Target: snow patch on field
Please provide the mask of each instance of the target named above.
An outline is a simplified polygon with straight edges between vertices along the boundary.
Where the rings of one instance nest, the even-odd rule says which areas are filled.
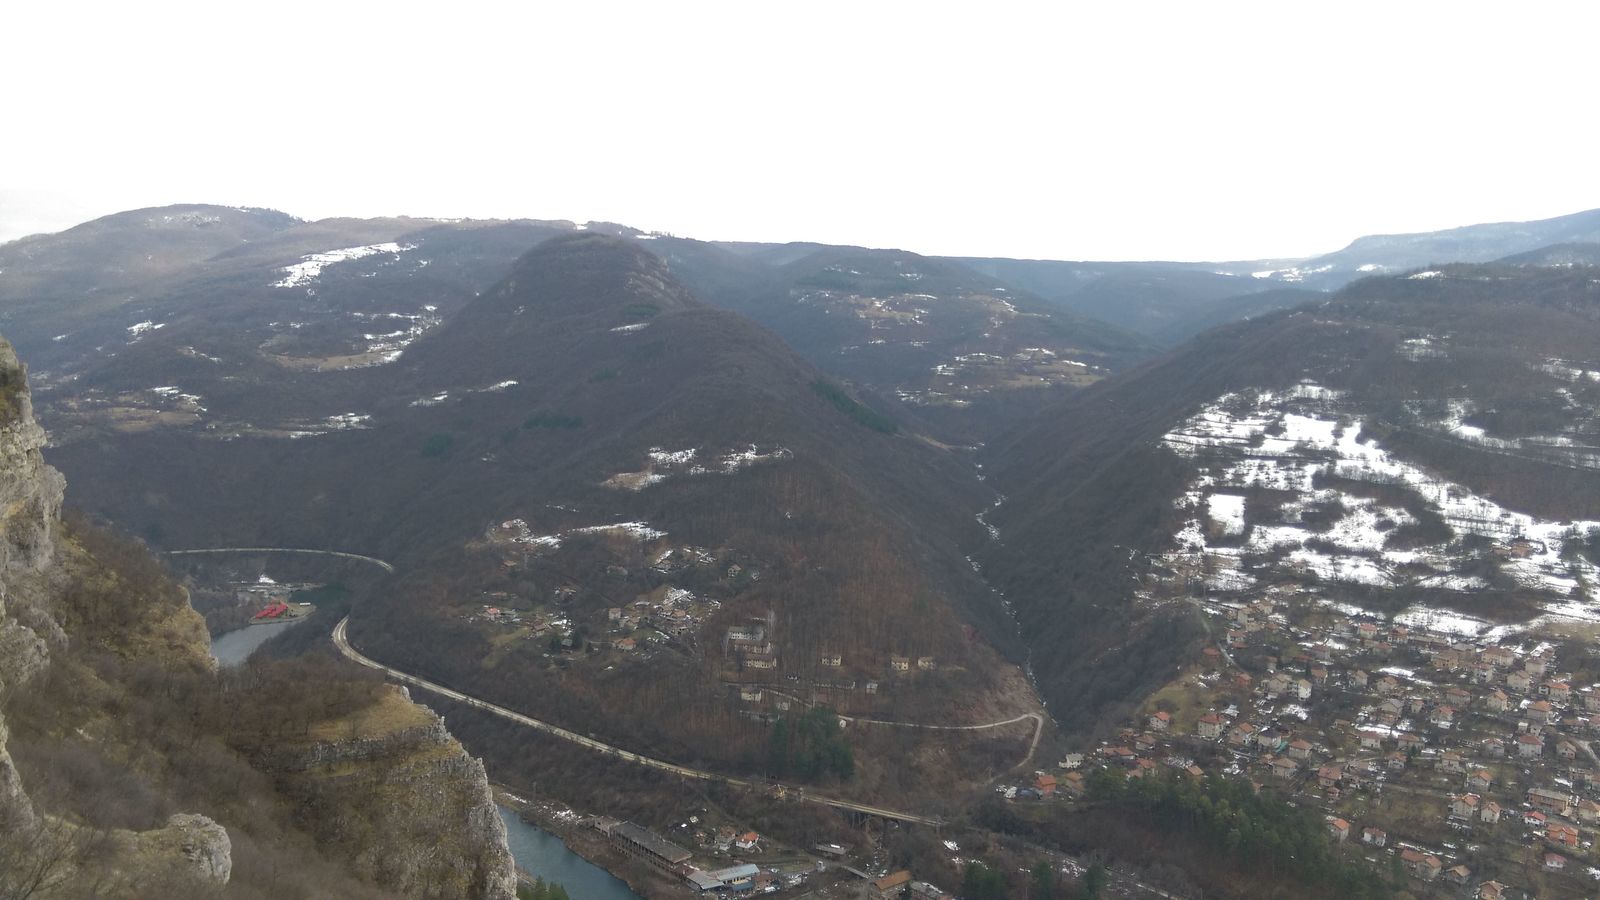
[[[698,447],[672,451],[661,447],[652,447],[647,451],[645,468],[635,472],[618,473],[602,482],[603,486],[637,492],[674,476],[699,476],[711,474],[731,475],[745,468],[763,463],[792,459],[792,452],[780,446],[764,451],[754,443],[741,448],[735,448],[709,457],[703,464],[695,461],[700,458]]]
[[[491,530],[490,537],[537,548],[558,549],[564,541],[574,536],[593,535],[633,539],[643,543],[666,537],[666,532],[651,527],[644,521],[628,521],[605,525],[579,527],[548,535],[534,535],[525,519],[516,518],[504,522]]]
[[[287,288],[300,287],[315,283],[325,268],[338,263],[356,260],[383,253],[396,254],[415,249],[415,245],[388,242],[377,244],[345,248],[302,256],[300,262],[280,269],[284,276],[281,280],[273,283],[272,287]]]

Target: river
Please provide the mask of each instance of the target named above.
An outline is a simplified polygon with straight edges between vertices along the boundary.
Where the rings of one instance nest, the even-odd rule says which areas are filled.
[[[241,664],[265,641],[305,620],[310,616],[275,624],[250,625],[226,633],[212,640],[211,653],[220,666],[232,666]]]
[[[499,806],[499,812],[506,825],[509,847],[518,868],[546,881],[562,884],[571,900],[642,900],[625,883],[568,849],[559,837],[523,821],[511,808]]]

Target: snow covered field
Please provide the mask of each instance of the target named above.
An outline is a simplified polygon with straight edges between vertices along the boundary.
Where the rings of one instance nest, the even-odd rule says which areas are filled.
[[[1167,563],[1200,572],[1215,590],[1247,590],[1270,574],[1315,574],[1320,581],[1388,588],[1435,588],[1466,592],[1490,588],[1486,579],[1463,570],[1484,564],[1457,539],[1473,535],[1491,540],[1493,565],[1521,587],[1544,593],[1549,613],[1566,617],[1600,618],[1600,570],[1577,554],[1564,552],[1569,542],[1600,526],[1600,521],[1554,522],[1513,510],[1393,455],[1364,434],[1362,420],[1342,411],[1339,393],[1306,382],[1288,391],[1231,393],[1215,401],[1162,438],[1167,447],[1200,463],[1196,475],[1177,507],[1190,515],[1178,533]],[[1408,510],[1338,486],[1340,479],[1383,487],[1390,496],[1396,488],[1443,517],[1451,538],[1422,546],[1397,546],[1390,536],[1418,520]],[[1272,497],[1277,509],[1270,522],[1248,522],[1246,494],[1262,487],[1285,493]],[[1480,632],[1487,622],[1455,622],[1461,631]],[[1463,432],[1459,409],[1452,409],[1456,429]],[[1315,511],[1321,515],[1314,524],[1300,520]],[[1417,613],[1440,618],[1438,610]]]

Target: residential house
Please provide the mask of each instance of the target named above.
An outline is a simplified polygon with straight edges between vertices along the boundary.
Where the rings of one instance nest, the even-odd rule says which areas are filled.
[[[1518,693],[1527,693],[1533,682],[1532,676],[1527,671],[1517,671],[1509,674],[1506,680],[1507,686]]]
[[[823,667],[838,668],[842,666],[842,656],[837,653],[823,653],[820,658],[820,662]]]
[[[1254,743],[1255,737],[1258,730],[1253,724],[1246,722],[1236,722],[1229,731],[1227,739],[1228,743],[1237,746],[1249,746]]]
[[[1600,712],[1600,691],[1596,691],[1591,687],[1586,687],[1582,689],[1582,701],[1585,709],[1591,712]]]
[[[1479,817],[1481,822],[1488,824],[1497,824],[1502,814],[1502,810],[1500,806],[1496,801],[1491,800],[1480,803]]]
[[[1580,821],[1586,824],[1600,823],[1600,803],[1588,798],[1581,798],[1577,805],[1577,813]]]
[[[1420,752],[1422,748],[1426,745],[1426,740],[1417,734],[1409,733],[1403,733],[1397,738],[1399,747],[1402,752]]]
[[[1468,775],[1466,781],[1467,788],[1471,791],[1480,792],[1487,791],[1492,785],[1492,775],[1487,769],[1478,769]]]
[[[1148,717],[1149,726],[1154,730],[1164,732],[1168,730],[1171,724],[1171,718],[1170,714],[1164,711],[1158,711]]]
[[[1545,835],[1545,840],[1554,846],[1568,848],[1574,848],[1578,846],[1579,840],[1579,833],[1576,827],[1561,823],[1550,823],[1547,828]]]
[[[916,665],[919,670],[926,671],[933,671],[936,667],[936,661],[934,656],[919,656],[916,661]]]
[[[1276,757],[1269,763],[1269,767],[1274,775],[1285,779],[1290,778],[1298,773],[1299,767],[1295,761],[1287,757]]]
[[[1536,655],[1528,658],[1524,663],[1523,669],[1532,676],[1537,677],[1541,677],[1546,674],[1549,666],[1548,660],[1542,656]]]
[[[1054,794],[1058,787],[1058,782],[1056,777],[1051,774],[1041,772],[1036,774],[1035,785],[1035,789],[1039,792],[1041,796],[1050,796]]]
[[[1460,774],[1465,772],[1465,761],[1461,754],[1455,751],[1446,751],[1439,758],[1438,767],[1440,771],[1452,774]]]
[[[1382,847],[1386,846],[1387,838],[1386,832],[1376,827],[1369,826],[1362,830],[1362,842],[1376,847]]]
[[[1214,739],[1220,737],[1222,730],[1222,718],[1214,713],[1207,713],[1198,719],[1197,732],[1201,738]]]
[[[1336,842],[1343,842],[1349,837],[1350,823],[1342,818],[1334,817],[1330,817],[1327,823],[1330,835]]]
[[[1382,748],[1383,736],[1380,732],[1369,730],[1363,730],[1359,733],[1360,745],[1361,749],[1370,750],[1377,750]]]
[[[1059,781],[1059,787],[1070,795],[1076,797],[1081,797],[1086,791],[1086,782],[1083,773],[1076,771],[1071,771],[1062,776]]]
[[[1313,684],[1306,679],[1302,678],[1295,681],[1295,685],[1296,696],[1301,700],[1309,700],[1312,695]],[[1323,682],[1327,676],[1324,674]]]
[[[1577,746],[1569,740],[1564,739],[1557,742],[1556,747],[1556,753],[1561,759],[1570,761],[1576,758],[1578,751]]]
[[[1447,703],[1458,708],[1469,707],[1471,700],[1471,694],[1463,688],[1454,686],[1447,689],[1444,696]]]
[[[1546,871],[1555,872],[1564,871],[1568,859],[1560,854],[1551,852],[1546,852],[1543,858],[1543,867]]]
[[[1351,672],[1349,678],[1351,685],[1356,687],[1363,688],[1367,687],[1369,677],[1367,671],[1358,669]]]
[[[761,839],[758,833],[754,831],[747,831],[736,838],[733,845],[738,849],[747,851],[754,850],[758,847]]]
[[[1497,881],[1489,881],[1480,885],[1477,895],[1478,900],[1506,900],[1506,896],[1507,886]]]
[[[1330,763],[1319,768],[1317,774],[1319,786],[1326,788],[1336,786],[1343,777],[1343,766],[1336,763]]]
[[[1313,749],[1313,745],[1303,739],[1297,739],[1289,743],[1287,752],[1292,759],[1299,760],[1305,760],[1309,758]]]
[[[1492,759],[1504,758],[1506,751],[1505,742],[1497,738],[1489,738],[1482,741],[1479,746],[1484,755]]]
[[[1394,676],[1386,674],[1377,681],[1376,689],[1377,693],[1387,696],[1396,693],[1400,690],[1400,682]]]
[[[1481,797],[1476,794],[1469,793],[1462,795],[1452,795],[1450,802],[1450,816],[1454,818],[1470,820],[1477,816]]]
[[[1540,700],[1532,703],[1526,710],[1528,721],[1543,725],[1548,724],[1552,721],[1554,713],[1552,705],[1548,700]]]
[[[1402,771],[1406,768],[1408,759],[1405,753],[1400,751],[1392,751],[1385,756],[1387,769],[1394,772]]]
[[[1486,697],[1486,705],[1493,712],[1505,712],[1509,706],[1509,698],[1502,690],[1496,689]]]
[[[908,657],[896,655],[890,656],[890,665],[893,670],[897,672],[908,672],[911,666],[911,662]]]
[[[1518,736],[1516,740],[1519,758],[1531,758],[1541,756],[1543,751],[1543,742],[1541,738],[1534,735],[1524,734]]]
[[[1457,865],[1446,870],[1443,874],[1444,880],[1449,883],[1463,886],[1470,882],[1471,878],[1471,869],[1464,865]]]
[[[905,870],[901,870],[877,879],[871,883],[869,895],[873,898],[898,898],[912,880],[911,872]]]
[[[1564,816],[1568,815],[1572,802],[1572,796],[1568,793],[1540,787],[1531,787],[1525,793],[1525,801],[1536,810],[1549,814]]]
[[[1402,865],[1409,874],[1425,882],[1431,882],[1437,879],[1443,868],[1443,864],[1437,856],[1408,848],[1404,848],[1401,852],[1401,859]]]
[[[1561,680],[1554,680],[1543,683],[1540,693],[1548,697],[1552,703],[1565,704],[1570,701],[1571,693],[1571,687],[1568,682]]]

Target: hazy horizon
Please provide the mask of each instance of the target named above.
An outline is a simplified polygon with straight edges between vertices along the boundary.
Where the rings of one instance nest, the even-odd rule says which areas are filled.
[[[0,58],[0,78],[16,86],[7,124],[20,139],[0,147],[0,241],[59,228],[118,210],[183,202],[272,207],[305,218],[384,216],[600,220],[709,240],[802,241],[901,248],[927,254],[1059,259],[1212,261],[1306,257],[1336,250],[1362,234],[1423,232],[1482,222],[1538,220],[1600,206],[1600,186],[1583,180],[1598,127],[1586,116],[1587,47],[1600,11],[1585,4],[1548,4],[1508,17],[1494,4],[1455,4],[1442,16],[1430,8],[1348,3],[1334,19],[1315,8],[1274,5],[1071,10],[1005,4],[976,18],[959,9],[892,4],[754,8],[739,4],[515,9],[469,3],[441,18],[430,7],[282,4],[269,17],[169,1],[149,8],[106,7],[95,30],[73,28],[78,11],[53,5],[18,9],[16,32],[43,35]]]

